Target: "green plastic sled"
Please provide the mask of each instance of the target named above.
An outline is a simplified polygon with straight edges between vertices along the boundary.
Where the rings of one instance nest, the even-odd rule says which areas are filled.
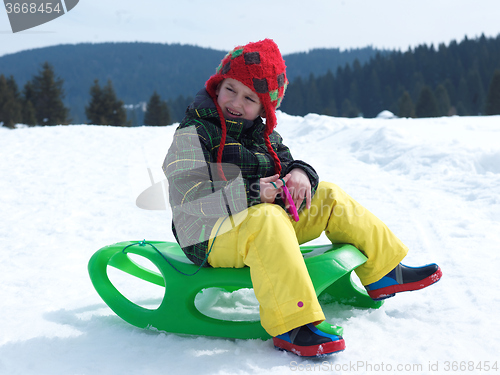
[[[188,260],[177,243],[153,241],[122,242],[107,246],[97,251],[91,258],[88,265],[89,274],[95,288],[103,300],[116,314],[129,323],[138,327],[180,334],[202,335],[243,339],[266,339],[270,337],[262,327],[259,321],[230,321],[216,319],[203,314],[195,307],[195,296],[204,289],[217,287],[232,291],[243,288],[252,288],[249,268],[200,268]],[[351,281],[351,272],[366,261],[366,257],[352,245],[337,245],[307,246],[301,247],[316,293],[320,297],[320,301],[337,302],[357,307],[376,308],[382,306],[383,301],[373,301],[362,288]],[[122,295],[109,280],[107,273],[108,265],[149,282],[165,287],[165,294],[159,307],[155,309],[144,308],[132,302]],[[150,270],[134,262],[127,254],[131,253],[147,258],[160,270],[161,274]],[[199,270],[194,276],[182,275],[178,270],[186,274],[191,274]]]

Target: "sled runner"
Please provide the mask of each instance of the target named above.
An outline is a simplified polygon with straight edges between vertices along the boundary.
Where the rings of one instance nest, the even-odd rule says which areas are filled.
[[[252,288],[249,268],[216,268],[204,267],[200,268],[188,260],[177,243],[154,241],[141,241],[139,242],[120,242],[100,249],[91,258],[88,265],[89,274],[95,288],[103,300],[116,314],[129,323],[138,327],[180,334],[202,335],[242,339],[271,338],[257,321],[230,321],[217,319],[204,315],[195,307],[195,297],[205,289],[217,287],[231,292],[243,288]],[[322,304],[336,302],[357,307],[377,308],[382,305],[383,301],[373,301],[362,288],[358,287],[351,279],[351,272],[366,261],[366,257],[353,246],[345,244],[337,245],[302,246],[301,250],[316,292]],[[165,287],[165,292],[161,303],[157,309],[144,308],[132,302],[121,294],[111,282],[107,273],[108,265],[146,281]],[[134,254],[147,258],[157,267],[160,273],[152,271],[133,261],[127,254]]]

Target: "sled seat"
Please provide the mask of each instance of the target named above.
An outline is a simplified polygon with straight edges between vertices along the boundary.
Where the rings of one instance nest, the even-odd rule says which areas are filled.
[[[231,292],[243,288],[252,288],[249,268],[216,268],[196,266],[186,257],[177,243],[156,241],[120,242],[100,249],[90,259],[88,269],[91,280],[96,290],[103,300],[116,314],[129,323],[138,327],[180,334],[202,335],[242,339],[266,339],[270,337],[258,321],[232,321],[216,319],[203,314],[195,307],[195,297],[205,289],[217,287]],[[373,301],[363,288],[358,287],[351,279],[351,272],[360,265],[366,262],[366,257],[352,245],[343,244],[339,245],[302,246],[301,251],[303,255],[317,295],[321,304],[335,302],[357,307],[376,308],[382,306],[382,301]],[[155,309],[144,308],[132,302],[121,294],[110,281],[107,272],[108,265],[146,281],[166,288],[161,304]],[[160,273],[151,270],[133,261],[128,254],[135,254],[146,258],[156,266]],[[193,277],[182,274],[192,274],[200,269]]]

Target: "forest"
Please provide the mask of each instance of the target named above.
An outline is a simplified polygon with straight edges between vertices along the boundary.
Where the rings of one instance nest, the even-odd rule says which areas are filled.
[[[483,35],[479,38],[472,40],[466,38],[459,43],[453,41],[448,45],[442,44],[437,47],[424,45],[402,52],[397,51],[386,55],[378,54],[365,64],[356,61],[316,77],[312,74],[305,79],[298,77],[290,84],[281,110],[290,114],[299,115],[315,113],[346,117],[374,117],[385,109],[400,117],[432,117],[452,115],[467,115],[498,114],[498,102],[494,99],[499,90],[495,71],[500,69],[500,35],[495,38],[487,38]]]
[[[95,44],[64,45],[25,51],[0,57],[0,123],[11,128],[18,122],[30,125],[47,125],[77,123],[99,123],[125,126],[150,125],[164,125],[180,120],[193,95],[213,72],[225,52],[192,46],[170,45],[146,43],[103,43]],[[344,51],[337,49],[316,49],[308,52],[285,55],[289,84],[281,110],[292,115],[314,113],[346,117],[375,117],[385,109],[400,117],[431,117],[455,115],[481,115],[500,114],[500,35],[493,39],[483,36],[475,39],[466,38],[437,46],[422,45],[406,51],[379,51],[370,47]]]
[[[84,43],[72,45],[61,45],[28,50],[0,57],[0,75],[4,75],[6,79],[12,76],[21,90],[35,75],[39,75],[46,61],[52,66],[57,77],[62,80],[63,102],[68,109],[72,123],[86,123],[88,119],[84,108],[89,104],[91,87],[96,79],[104,86],[110,80],[117,96],[123,101],[126,108],[127,116],[133,125],[141,125],[144,114],[143,108],[154,92],[167,101],[174,121],[182,117],[186,107],[218,65],[227,52],[188,45],[134,42],[136,43]],[[341,51],[337,49],[315,49],[311,51],[286,55],[290,80],[300,74],[307,76],[311,73],[317,75],[324,74],[330,69],[335,69],[339,66],[351,63],[356,59],[364,63],[377,53],[386,53],[386,51],[378,51],[370,47]]]

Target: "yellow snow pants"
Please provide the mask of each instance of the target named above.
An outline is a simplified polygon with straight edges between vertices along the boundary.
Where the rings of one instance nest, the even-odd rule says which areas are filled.
[[[276,336],[303,325],[324,320],[324,315],[318,301],[300,250],[299,245],[319,237],[324,231],[331,243],[348,243],[354,245],[369,259],[355,270],[363,285],[369,284],[379,280],[393,269],[406,256],[408,249],[387,227],[384,223],[358,203],[335,184],[325,182],[321,182],[311,202],[311,208],[302,210],[299,215],[300,220],[296,223],[279,205],[264,203],[253,206],[223,222],[208,257],[209,264],[214,267],[249,267],[255,294],[260,306],[260,317],[263,328],[272,336]],[[212,233],[209,248],[212,244],[218,223]]]

